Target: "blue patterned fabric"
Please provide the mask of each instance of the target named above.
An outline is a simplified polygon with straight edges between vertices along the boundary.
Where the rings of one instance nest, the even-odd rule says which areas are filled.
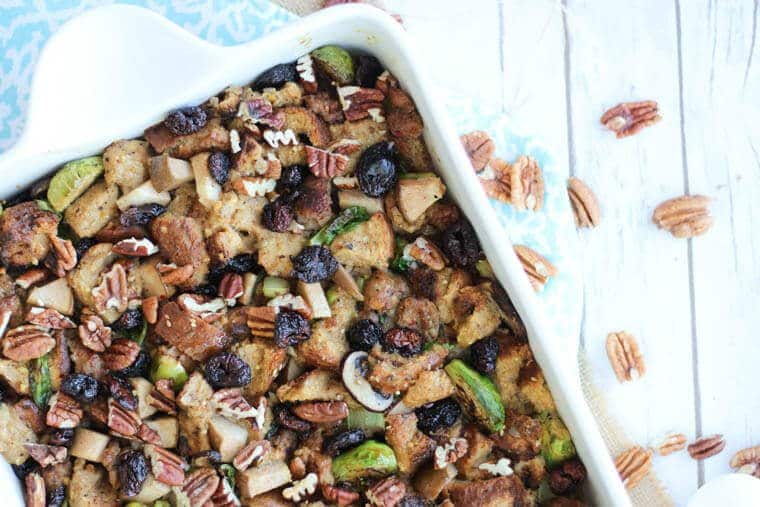
[[[544,172],[546,193],[544,209],[539,213],[519,212],[510,206],[492,200],[492,206],[513,243],[528,245],[546,256],[559,270],[560,274],[550,281],[541,295],[556,331],[569,340],[575,340],[578,334],[582,302],[579,275],[571,254],[575,249],[576,236],[565,188],[565,171],[561,170],[549,149],[541,144],[537,137],[521,132],[495,108],[443,92],[449,111],[462,133],[477,129],[488,131],[496,142],[498,156],[511,162],[520,154],[530,155],[537,159]],[[111,2],[87,0],[0,0],[0,137],[0,152],[9,148],[19,136],[23,125],[34,64],[45,41],[64,22],[88,9]],[[157,12],[195,34],[217,44],[232,45],[255,39],[282,26],[296,17],[292,14],[266,0],[169,0],[136,0],[123,2],[146,7]]]

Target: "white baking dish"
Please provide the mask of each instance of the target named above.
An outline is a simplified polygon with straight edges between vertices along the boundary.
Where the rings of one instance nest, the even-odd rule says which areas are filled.
[[[117,5],[95,9],[67,23],[47,42],[34,75],[26,128],[17,146],[0,157],[0,173],[8,175],[0,181],[0,196],[6,197],[69,159],[100,152],[111,140],[139,136],[145,127],[161,119],[167,111],[181,105],[198,103],[232,83],[244,84],[273,64],[289,61],[318,46],[334,43],[375,54],[412,95],[425,122],[425,139],[449,190],[475,228],[495,272],[509,294],[527,327],[530,343],[589,474],[590,500],[598,505],[631,505],[582,394],[576,361],[577,339],[555,336],[550,330],[538,301],[471,168],[454,129],[423,70],[425,63],[402,28],[385,13],[369,7],[354,5],[328,9],[302,19],[264,38],[235,47],[220,47],[204,42],[149,10]],[[22,505],[19,487],[8,466],[1,466],[0,490],[16,496],[18,505]]]

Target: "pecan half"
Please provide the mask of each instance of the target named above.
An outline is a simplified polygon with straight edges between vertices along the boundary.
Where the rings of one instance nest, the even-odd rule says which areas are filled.
[[[177,486],[182,485],[185,481],[185,475],[184,471],[186,464],[181,457],[167,450],[155,445],[148,444],[144,448],[145,455],[149,458],[153,474],[158,481],[168,485]]]
[[[592,228],[598,226],[600,222],[600,209],[598,201],[592,190],[581,180],[575,177],[571,177],[568,181],[568,185],[567,190],[575,218],[576,225],[580,228]]]
[[[96,352],[102,352],[112,345],[112,332],[111,328],[105,325],[100,317],[96,315],[87,315],[82,318],[81,323],[78,327],[78,334],[83,345]]]
[[[117,370],[121,370],[133,364],[137,357],[140,351],[140,345],[130,339],[124,338],[115,339],[105,352],[101,356],[105,365],[108,369],[113,371]]]
[[[62,446],[48,445],[32,443],[25,443],[24,447],[31,457],[36,461],[44,468],[51,465],[63,462],[67,458],[68,450],[66,447]]]
[[[606,349],[609,360],[615,374],[619,382],[623,382],[635,380],[644,375],[646,370],[644,361],[637,342],[635,338],[630,334],[623,331],[610,333],[607,337],[606,342]]]
[[[646,450],[639,446],[633,446],[617,456],[615,461],[615,465],[619,473],[624,485],[628,489],[633,489],[648,474],[651,469],[652,461],[652,454],[651,450]]]
[[[408,244],[405,248],[404,254],[427,266],[435,271],[441,271],[445,266],[445,262],[443,254],[435,244],[425,238],[420,236],[413,242]]]
[[[34,472],[27,475],[25,479],[26,507],[46,507],[46,490],[45,483],[42,476],[38,472]]]
[[[122,263],[115,262],[109,270],[103,273],[101,283],[92,290],[96,310],[101,313],[109,309],[114,309],[119,312],[123,312],[127,310],[129,292],[126,269]]]
[[[277,307],[266,306],[262,307],[247,307],[247,324],[253,336],[258,336],[268,338],[273,338],[274,334],[274,324],[278,311]]]
[[[652,448],[661,456],[666,456],[685,448],[687,440],[686,436],[680,433],[671,433],[652,445]]]
[[[255,418],[259,416],[259,412],[257,408],[252,406],[243,396],[240,388],[227,388],[218,390],[213,394],[212,398],[215,408],[223,415],[231,418],[238,419]]]
[[[8,331],[5,336],[2,347],[4,356],[10,359],[21,362],[32,360],[43,356],[55,346],[55,339],[41,327],[34,325],[22,325]]]
[[[56,310],[51,308],[31,307],[27,313],[25,320],[30,324],[46,328],[59,330],[64,329],[72,329],[76,327],[73,321]]]
[[[244,471],[251,466],[260,462],[263,458],[271,449],[270,441],[264,440],[250,442],[239,451],[238,452],[233,459],[232,463],[235,468],[240,471]]]
[[[26,271],[20,275],[15,279],[15,284],[23,289],[29,289],[33,285],[39,283],[43,281],[48,278],[48,273],[45,269],[39,268],[33,268]]]
[[[46,424],[51,427],[62,429],[67,428],[73,428],[77,426],[82,418],[83,412],[77,401],[65,394],[59,391],[50,398],[48,411],[46,417]]]
[[[544,183],[541,169],[536,160],[528,156],[520,156],[515,163],[511,165],[511,188],[510,199],[512,204],[519,210],[524,210],[539,211],[542,207],[544,199]]]
[[[313,60],[311,56],[307,54],[297,59],[296,63],[296,67],[299,77],[299,81],[306,94],[315,94],[318,90],[318,84],[317,82],[313,64]]]
[[[495,149],[495,144],[489,135],[483,131],[474,131],[469,133],[462,135],[460,139],[474,169],[478,172],[484,169],[493,156]]]
[[[220,479],[215,470],[211,468],[204,467],[198,469],[187,475],[181,489],[182,493],[187,496],[189,503],[192,507],[201,506],[209,500],[217,489]]]
[[[214,507],[240,507],[241,503],[233,488],[227,480],[220,480],[217,488],[212,496],[210,501]]]
[[[558,274],[557,268],[536,251],[524,245],[515,245],[514,249],[528,277],[531,284],[536,291],[541,291],[550,278]]]
[[[726,442],[721,434],[714,435],[700,438],[688,445],[687,450],[691,457],[696,460],[703,460],[718,454],[725,448]]]
[[[348,416],[348,407],[346,403],[341,401],[334,401],[330,402],[307,402],[301,403],[293,407],[293,412],[300,418],[310,422],[317,423],[334,422],[342,420]]]
[[[161,437],[159,433],[155,430],[143,422],[138,429],[136,436],[139,439],[147,443],[152,444],[161,444]]]
[[[395,507],[406,494],[406,486],[397,476],[391,476],[377,483],[367,490],[365,494],[371,505],[379,507]]]
[[[750,447],[739,451],[734,454],[729,463],[732,468],[737,469],[750,465],[756,465],[753,471],[757,470],[758,466],[760,463],[760,445]]]
[[[51,234],[48,236],[51,246],[51,252],[45,260],[45,265],[59,278],[65,276],[67,272],[73,269],[77,263],[77,255],[76,250],[70,240],[65,240]]]
[[[181,266],[177,266],[174,264],[166,264],[160,263],[156,266],[163,284],[170,285],[178,285],[188,280],[192,276],[194,269],[191,263],[189,264]]]
[[[166,413],[170,415],[175,415],[177,412],[177,408],[175,400],[175,394],[173,390],[173,381],[169,379],[159,379],[156,382],[154,387],[148,395],[147,400],[148,404],[158,410]]]
[[[42,433],[46,431],[45,413],[31,398],[22,398],[13,405],[13,410],[20,419],[36,433]]]
[[[223,298],[227,305],[231,307],[235,305],[238,298],[242,296],[244,292],[242,275],[235,273],[226,273],[222,278],[219,284],[218,291],[219,295]]]
[[[356,86],[345,86],[337,88],[338,97],[342,107],[345,116],[348,121],[357,121],[371,116],[375,121],[380,122],[384,121],[382,114],[385,95],[382,91],[375,88],[364,88]]]
[[[158,298],[155,296],[150,296],[143,299],[141,308],[144,316],[146,320],[149,324],[155,324],[158,319]]]
[[[691,238],[705,233],[713,223],[713,218],[710,214],[709,208],[710,198],[702,195],[694,195],[692,196],[683,196],[667,200],[656,207],[653,213],[652,220],[658,227],[669,231],[675,238]]]
[[[615,133],[617,138],[622,138],[633,135],[637,133],[644,128],[659,122],[662,118],[659,114],[658,105],[656,101],[641,101],[639,102],[630,102],[618,104],[604,113],[600,120],[602,124]]]
[[[129,437],[137,435],[139,429],[142,423],[136,412],[124,409],[114,399],[109,399],[108,404],[108,415],[107,426],[113,431],[121,435]]]
[[[507,162],[499,158],[492,158],[482,171],[478,173],[481,184],[488,196],[507,204],[511,204],[512,186],[512,166]]]
[[[312,174],[319,178],[330,178],[342,175],[345,171],[348,165],[349,159],[346,155],[331,152],[327,150],[318,148],[311,146],[305,146],[307,163]]]
[[[450,463],[454,463],[467,453],[469,445],[467,439],[452,437],[444,446],[437,446],[434,452],[434,469],[439,470],[445,468]]]
[[[327,484],[323,484],[321,488],[324,498],[330,502],[337,504],[339,506],[344,507],[353,504],[358,501],[360,497],[359,493],[347,489],[334,486]]]
[[[130,257],[146,257],[158,253],[159,249],[150,239],[146,238],[139,239],[134,237],[121,240],[111,248],[114,253]]]

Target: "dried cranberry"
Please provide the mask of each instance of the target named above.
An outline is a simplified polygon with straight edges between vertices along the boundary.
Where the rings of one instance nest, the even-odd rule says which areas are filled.
[[[299,254],[292,258],[294,270],[294,276],[300,280],[307,283],[315,283],[330,278],[338,270],[338,261],[334,258],[329,249],[320,245],[312,245],[304,248]]]
[[[198,106],[190,106],[177,109],[169,113],[163,123],[169,131],[175,135],[179,136],[192,134],[202,129],[206,124],[208,119],[205,110]]]
[[[47,493],[47,500],[46,507],[61,507],[66,499],[66,486],[61,485]]]
[[[430,507],[432,504],[426,500],[419,494],[410,494],[401,499],[401,501],[395,507]]]
[[[294,190],[302,185],[309,170],[307,165],[292,165],[282,169],[281,175],[277,183],[277,191],[281,193],[287,190]]]
[[[59,390],[80,402],[89,403],[95,400],[99,393],[99,382],[94,378],[86,374],[76,373],[68,375],[62,382]]]
[[[353,350],[369,351],[381,338],[383,334],[381,327],[373,321],[368,319],[361,319],[352,325],[347,332],[347,337],[349,344]]]
[[[311,431],[312,427],[311,423],[296,416],[288,406],[281,404],[275,407],[274,411],[276,419],[281,426],[299,433],[305,433]]]
[[[468,267],[474,265],[481,255],[481,251],[479,242],[471,225],[466,220],[460,220],[447,228],[441,235],[441,248],[448,258],[455,266],[462,267]]]
[[[470,362],[477,371],[485,375],[492,373],[495,369],[496,361],[499,350],[499,344],[495,337],[491,336],[473,343],[470,347]]]
[[[417,426],[420,431],[429,435],[437,430],[441,428],[448,428],[454,425],[456,421],[461,415],[461,409],[457,402],[451,398],[447,398],[420,407],[415,410],[418,419]]]
[[[148,475],[148,462],[140,450],[128,450],[119,455],[117,459],[117,471],[120,482],[123,495],[127,497],[133,497],[139,494]]]
[[[325,440],[323,448],[324,452],[328,455],[334,457],[353,447],[359,445],[367,439],[365,432],[361,429],[353,429],[341,432],[328,439]]]
[[[278,88],[291,81],[298,81],[298,74],[295,63],[285,63],[276,65],[268,69],[258,76],[252,85],[253,89],[259,91],[263,90],[265,88]]]
[[[369,55],[358,55],[356,58],[355,74],[357,83],[360,87],[371,88],[375,87],[377,79],[385,70],[382,65],[376,57]]]
[[[356,174],[360,188],[364,194],[373,197],[382,197],[394,186],[397,178],[398,168],[398,164],[394,148],[392,143],[383,141],[375,144],[366,149],[361,155],[356,166]]]
[[[125,331],[134,329],[143,325],[144,320],[142,312],[138,309],[129,309],[123,313],[119,319],[112,325],[113,329],[120,331]]]
[[[421,352],[424,342],[424,337],[414,329],[401,327],[395,327],[386,332],[382,338],[382,344],[384,349],[389,352],[396,352],[405,357],[410,357]]]
[[[216,284],[209,283],[205,283],[196,286],[190,291],[195,294],[211,297],[216,297],[218,294],[218,283]]]
[[[284,232],[288,230],[294,217],[294,211],[290,199],[279,197],[272,202],[265,205],[262,214],[262,220],[265,227],[275,232]]]
[[[32,472],[37,468],[37,462],[33,458],[29,458],[19,465],[11,465],[15,475],[21,480],[24,480],[27,475]]]
[[[308,321],[300,314],[294,311],[288,310],[281,310],[277,315],[275,319],[274,334],[275,343],[281,348],[285,348],[289,346],[294,346],[301,342],[308,340],[311,335],[311,330]]]
[[[229,180],[232,164],[228,155],[224,152],[216,151],[211,154],[208,159],[208,168],[211,175],[218,184],[223,185]]]
[[[68,447],[72,444],[74,436],[74,428],[68,428],[56,429],[58,428],[50,430],[48,443],[51,445],[55,445]]]
[[[132,391],[132,386],[129,381],[119,377],[111,375],[108,375],[105,380],[108,387],[110,396],[122,407],[127,410],[136,410],[137,406],[137,400]]]
[[[255,271],[257,264],[257,257],[253,254],[241,254],[230,259],[224,268],[225,272],[232,272],[242,274]]]
[[[152,220],[166,212],[166,207],[156,203],[151,203],[142,205],[130,207],[122,213],[119,219],[119,223],[124,227],[145,226],[149,225]]]
[[[572,459],[564,462],[555,469],[550,472],[548,482],[550,488],[552,492],[558,495],[562,495],[573,492],[586,478],[586,471],[584,465],[577,459]]]
[[[111,373],[120,377],[128,378],[143,377],[147,378],[149,374],[151,359],[150,354],[144,350],[141,350],[132,364],[121,370],[112,371]]]
[[[205,375],[206,379],[213,388],[241,387],[250,383],[252,378],[250,366],[245,361],[235,354],[230,352],[222,352],[212,357],[206,362],[205,369]]]
[[[88,250],[98,242],[95,238],[87,237],[88,238],[83,238],[79,240],[75,243],[75,250],[77,255],[77,259],[81,259]]]

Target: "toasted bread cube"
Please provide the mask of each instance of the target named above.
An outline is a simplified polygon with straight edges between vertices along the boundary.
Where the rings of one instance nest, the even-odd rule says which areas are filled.
[[[105,471],[100,468],[81,460],[77,460],[75,463],[72,476],[68,488],[68,500],[70,507],[113,507],[119,505],[118,498],[116,492],[107,479]]]
[[[333,241],[330,246],[331,251],[338,262],[346,266],[361,268],[371,268],[386,269],[390,260],[394,254],[395,244],[393,231],[385,214],[378,212],[371,216],[370,219],[360,224],[351,230],[338,235]]]
[[[278,488],[290,482],[291,478],[290,470],[284,461],[272,461],[246,470],[237,474],[237,481],[241,495],[245,498],[252,498],[258,495]]]
[[[37,437],[30,427],[20,418],[16,410],[6,403],[0,403],[0,433],[0,453],[10,465],[21,465],[29,456],[23,445],[25,443],[37,443]]]
[[[223,462],[231,462],[235,455],[245,446],[248,436],[248,432],[246,428],[224,417],[216,415],[211,417],[208,428],[209,439],[212,446],[215,449],[221,454]]]
[[[140,377],[135,377],[129,379],[138,401],[137,413],[141,419],[145,419],[155,414],[157,410],[148,403],[148,395],[153,389],[153,384],[144,378]]]
[[[110,436],[81,427],[76,429],[73,442],[70,451],[71,455],[89,461],[101,463],[105,449],[110,441]]]
[[[145,141],[135,140],[119,140],[108,146],[103,153],[103,160],[105,181],[110,185],[118,185],[123,193],[127,193],[141,184],[147,179],[150,160],[149,144]]]
[[[347,328],[356,316],[357,310],[356,300],[341,288],[336,287],[332,289],[335,294],[332,304],[329,306],[330,312],[328,317],[313,324],[311,338],[299,344],[296,349],[299,357],[304,362],[311,365],[324,368],[338,368],[343,358],[349,351],[349,346],[345,336]]]
[[[318,401],[347,401],[352,398],[344,386],[343,382],[331,371],[320,369],[316,369],[305,373],[293,380],[280,386],[276,392],[278,399],[283,402]]]
[[[365,208],[368,213],[372,214],[384,211],[383,203],[381,199],[368,196],[360,190],[349,189],[345,190],[340,190],[338,193],[338,202],[341,209],[357,206]]]
[[[161,417],[151,420],[143,421],[147,426],[159,433],[160,441],[158,445],[165,448],[173,448],[177,446],[178,438],[178,431],[179,431],[177,418],[168,416],[166,417]]]
[[[122,501],[135,502],[139,502],[145,504],[149,504],[165,495],[171,491],[171,487],[168,485],[158,481],[152,474],[149,474],[143,484],[139,494],[133,497],[122,497]]]
[[[432,456],[436,446],[435,441],[417,429],[417,416],[413,413],[390,415],[386,418],[386,440],[393,449],[397,459],[399,470],[402,474],[413,474],[421,464]]]
[[[398,181],[397,188],[397,204],[405,219],[409,222],[413,222],[422,217],[426,210],[436,202],[442,198],[446,191],[446,187],[438,176],[430,175],[430,176],[418,178],[405,178]]]
[[[414,384],[412,384],[406,392],[402,400],[405,406],[411,409],[449,397],[453,395],[455,391],[454,386],[449,377],[442,368],[437,370],[425,371],[421,373]]]
[[[185,183],[192,181],[194,177],[193,171],[189,162],[181,159],[171,157],[167,154],[151,157],[150,172],[150,178],[154,188],[159,192],[175,190]]]
[[[236,344],[233,351],[251,367],[252,379],[250,383],[243,387],[243,393],[248,399],[253,399],[266,393],[270,388],[274,380],[287,362],[288,358],[286,350],[276,346],[272,340],[254,339],[253,340]]]
[[[104,181],[93,185],[64,211],[65,220],[80,238],[93,236],[111,220],[117,217],[119,212],[117,202],[119,191],[117,185],[107,185]]]

